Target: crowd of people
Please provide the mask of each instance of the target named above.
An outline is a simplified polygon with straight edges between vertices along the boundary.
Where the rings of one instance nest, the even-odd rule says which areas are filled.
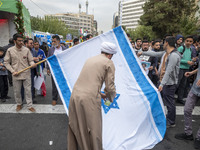
[[[150,42],[146,40],[136,39],[136,45],[132,44],[134,49],[141,62],[147,62],[151,63],[149,68],[142,67],[149,70],[148,75],[153,84],[157,87],[161,94],[164,103],[167,108],[167,113],[166,117],[167,121],[167,128],[172,128],[176,126],[176,107],[175,102],[184,105],[184,132],[179,134],[175,134],[175,138],[181,140],[193,140],[192,121],[192,112],[199,98],[200,94],[200,73],[198,69],[200,56],[199,54],[200,50],[200,36],[188,36],[184,38],[182,35],[178,35],[175,37],[167,35],[163,41],[159,40],[154,40]],[[200,148],[200,129],[199,129],[195,138],[194,145],[196,149]],[[177,98],[174,98],[176,94]],[[183,99],[186,97],[186,100]]]
[[[193,140],[192,127],[192,112],[200,95],[200,71],[198,71],[200,55],[199,56],[200,48],[200,37],[196,35],[184,37],[182,35],[178,35],[175,37],[170,35],[166,35],[163,40],[157,39],[150,41],[146,38],[137,38],[135,42],[129,37],[130,42],[132,46],[132,49],[141,62],[145,72],[154,85],[161,93],[163,101],[167,108],[167,128],[172,128],[176,126],[176,107],[175,102],[184,105],[184,112],[185,124],[184,133],[176,134],[175,138],[182,140]],[[52,36],[52,45],[50,48],[44,43],[40,46],[38,41],[31,38],[23,39],[23,36],[19,34],[14,34],[12,39],[9,40],[9,44],[0,48],[0,98],[2,102],[6,102],[6,99],[9,99],[8,92],[9,86],[13,86],[15,100],[17,104],[16,111],[20,111],[23,106],[23,100],[26,100],[28,110],[34,113],[33,103],[38,103],[35,99],[35,95],[34,78],[39,75],[41,70],[47,69],[47,75],[51,74],[49,66],[44,63],[37,65],[36,63],[49,57],[55,54],[58,54],[72,46],[64,43],[60,43],[60,37],[57,35]],[[55,83],[51,76],[52,86],[52,104],[54,107],[57,103],[59,96]],[[195,139],[195,147],[200,148],[200,130],[199,130]],[[31,71],[27,70],[19,74],[18,72],[31,65]],[[74,46],[79,44],[80,39],[76,38],[73,40]],[[85,40],[92,38],[92,35],[88,35]]]
[[[40,76],[40,71],[44,72],[43,71],[45,67],[49,76],[50,72],[49,66],[45,62],[40,64],[36,67],[35,63],[37,63],[53,55],[61,52],[71,47],[72,47],[71,43],[61,43],[61,38],[57,35],[52,36],[52,45],[50,48],[44,41],[41,46],[36,39],[28,38],[24,39],[24,37],[19,34],[15,34],[9,41],[9,44],[0,48],[0,96],[1,102],[6,102],[6,100],[12,98],[8,94],[9,87],[13,86],[14,91],[14,95],[17,106],[16,110],[19,111],[22,109],[23,101],[25,99],[28,105],[28,109],[33,112],[36,110],[31,105],[37,102],[35,98],[36,92],[34,85],[34,81],[35,77]],[[58,92],[56,86],[52,77],[51,76],[52,84],[52,105],[55,106],[59,97]],[[30,71],[25,71],[19,74],[17,73],[30,65],[34,65],[33,66]],[[78,45],[79,44],[80,38],[74,38],[73,42],[73,46]],[[87,40],[93,37],[89,33],[83,40]]]

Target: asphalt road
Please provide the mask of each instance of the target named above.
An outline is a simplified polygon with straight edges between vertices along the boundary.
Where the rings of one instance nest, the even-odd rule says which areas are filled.
[[[40,114],[36,113],[34,114],[30,113],[26,114],[16,113],[0,113],[0,150],[67,150],[67,138],[68,118],[66,114]],[[153,150],[193,150],[193,141],[181,141],[174,138],[174,135],[177,133],[183,132],[183,115],[177,116],[176,127],[168,129],[165,136],[164,140],[153,148]],[[50,77],[47,77],[47,97],[36,96],[37,104],[43,104],[47,105],[51,104],[51,82]],[[194,134],[195,136],[199,126],[200,119],[199,115],[194,115],[193,120],[194,118],[193,127]],[[10,86],[9,94],[12,98],[7,101],[3,104],[15,104],[13,96],[13,90]],[[58,104],[62,106],[62,103],[59,99]]]

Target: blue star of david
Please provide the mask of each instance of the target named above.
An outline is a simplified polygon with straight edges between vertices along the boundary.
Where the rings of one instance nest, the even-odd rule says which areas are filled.
[[[101,104],[103,108],[105,114],[107,114],[111,108],[116,109],[120,109],[118,105],[117,101],[120,95],[121,94],[116,94],[116,96],[113,101],[110,105],[110,106],[105,105],[104,102],[105,102],[103,98],[101,100]],[[102,93],[104,93],[103,91]]]

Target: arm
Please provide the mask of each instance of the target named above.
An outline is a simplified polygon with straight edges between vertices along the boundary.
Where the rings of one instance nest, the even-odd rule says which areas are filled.
[[[169,79],[170,76],[169,76],[173,71],[174,70],[178,60],[176,60],[178,59],[172,56],[176,54],[172,53],[169,57],[168,64],[167,69],[166,67],[165,73],[160,85],[162,87],[166,84]]]
[[[153,57],[162,57],[165,52],[165,51],[160,52],[148,51],[146,52],[142,52],[143,55],[145,55]]]
[[[8,52],[7,50],[5,57],[4,58],[4,64],[7,69],[12,73],[14,73],[15,72],[11,65],[10,66],[11,60],[10,50],[8,48]]]
[[[186,71],[185,76],[188,77],[192,75],[197,73],[198,71],[198,69],[195,69],[197,70],[193,70],[192,72],[187,72]]]
[[[106,95],[107,98],[112,102],[114,99],[116,95],[115,82],[114,84],[115,76],[115,68],[113,63],[110,59],[110,63],[109,61],[107,71],[105,77],[105,87],[104,91]]]

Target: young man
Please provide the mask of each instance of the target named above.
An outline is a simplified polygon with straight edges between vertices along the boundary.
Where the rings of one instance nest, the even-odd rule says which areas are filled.
[[[0,49],[0,98],[2,102],[6,102],[6,100],[8,96],[7,97],[8,91],[8,84],[7,77],[8,73],[6,67],[4,65],[4,50],[1,46]]]
[[[178,47],[182,46],[183,42],[183,38],[185,38],[183,36],[179,34],[179,35],[176,36],[176,48],[180,48]]]
[[[27,107],[31,112],[35,112],[35,110],[32,106],[31,87],[31,77],[30,70],[27,70],[19,74],[18,72],[30,66],[31,64],[32,68],[36,67],[36,64],[34,63],[32,55],[29,49],[23,46],[23,37],[22,35],[17,33],[13,35],[13,39],[15,43],[15,46],[8,49],[4,60],[6,62],[4,62],[7,69],[12,73],[13,77],[13,85],[15,101],[16,101],[17,105],[16,111],[20,111],[22,108],[21,88],[23,83],[23,85],[25,90],[26,97]]]
[[[142,43],[142,39],[141,38],[137,38],[139,39],[136,39],[136,44],[135,48],[136,50],[140,50],[141,48]]]
[[[182,55],[180,66],[180,69],[178,78],[178,80],[179,78],[177,87],[178,91],[178,95],[177,102],[183,104],[185,104],[185,101],[184,103],[183,98],[186,86],[187,80],[188,79],[184,76],[185,72],[188,72],[190,67],[190,66],[194,65],[194,61],[192,59],[192,52],[191,48],[190,48],[193,43],[193,37],[191,36],[187,36],[189,37],[186,37],[185,41],[185,45],[183,46],[181,46],[177,49]]]
[[[148,75],[149,77],[156,87],[158,86],[158,80],[159,82],[158,73],[158,69],[157,71],[158,63],[158,58],[156,57],[150,57],[149,63],[150,61],[151,63],[151,68],[150,66]],[[160,50],[160,41],[158,40],[154,40],[152,43],[152,51],[157,52],[161,51]]]
[[[37,52],[34,50],[33,39],[32,38],[28,38],[27,41],[27,45],[26,46],[30,51],[33,57],[33,59],[35,63],[39,62],[39,60],[37,56]],[[35,94],[34,79],[37,74],[36,69],[37,68],[32,68],[31,71],[31,90],[33,103],[34,104],[38,102],[35,100]]]
[[[199,61],[199,65],[198,69],[195,70],[191,72],[187,72],[186,71],[185,76],[188,77],[192,75],[197,73],[197,77],[193,84],[193,85],[190,91],[186,100],[186,102],[184,108],[184,133],[176,134],[175,137],[176,139],[183,140],[193,140],[192,122],[192,112],[195,106],[197,101],[199,100],[200,96],[200,63]],[[196,135],[196,137],[194,143],[194,147],[195,149],[199,149],[200,147],[200,127]],[[199,58],[200,60],[200,55]]]
[[[85,63],[79,76],[73,88],[70,100],[69,109],[69,115],[68,138],[68,150],[78,150],[78,147],[83,150],[102,150],[102,130],[101,101],[101,97],[105,99],[106,97],[112,102],[116,95],[116,91],[114,82],[115,76],[115,68],[113,63],[111,60],[113,54],[117,53],[116,48],[114,44],[108,42],[104,42],[101,46],[101,54],[88,59]],[[105,81],[105,88],[104,90],[106,94],[101,94],[101,87]]]
[[[80,44],[79,43],[79,39],[77,38],[76,37],[73,41],[73,46]]]
[[[52,55],[60,53],[66,49],[66,47],[62,47],[60,43],[60,37],[58,35],[54,35],[53,37],[52,35],[52,44],[53,46],[49,49],[48,53],[48,57],[52,56]],[[52,104],[54,107],[57,103],[58,97],[59,96],[58,93],[55,83],[53,79],[53,77],[51,77],[52,85],[52,95],[53,101],[52,99]],[[50,69],[48,65],[47,66],[47,74],[50,75]]]
[[[175,48],[175,38],[170,36],[165,39],[165,41],[163,47],[166,50],[162,52],[155,52],[151,51],[147,52],[139,52],[138,55],[139,57],[142,53],[144,55],[148,55],[154,57],[162,57],[160,66],[159,70],[159,74],[160,82],[161,82],[159,86],[158,91],[160,91],[165,105],[167,106],[167,110],[168,110],[166,118],[167,118],[167,128],[171,127],[175,127],[175,123],[176,113],[175,105],[174,96],[178,81],[179,67],[180,65],[181,55]]]

